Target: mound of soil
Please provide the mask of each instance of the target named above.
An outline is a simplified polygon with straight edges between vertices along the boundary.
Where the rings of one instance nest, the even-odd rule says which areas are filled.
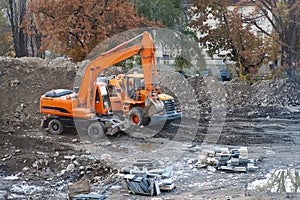
[[[228,110],[233,112],[229,114],[239,116],[273,116],[285,113],[289,114],[291,110],[296,111],[300,105],[300,85],[290,79],[261,80],[253,84],[248,82],[235,79],[229,82],[221,83],[215,80],[211,77],[193,77],[188,79],[189,83],[193,86],[196,94],[199,108],[208,107],[221,107],[225,106]]]
[[[17,59],[13,58],[0,58],[0,89],[1,91],[0,96],[1,100],[0,107],[0,125],[6,129],[10,127],[30,126],[34,126],[40,123],[41,117],[39,113],[39,99],[41,95],[50,90],[59,88],[72,89],[74,84],[74,80],[76,73],[76,65],[67,61],[58,61],[46,60],[38,58],[21,58]]]

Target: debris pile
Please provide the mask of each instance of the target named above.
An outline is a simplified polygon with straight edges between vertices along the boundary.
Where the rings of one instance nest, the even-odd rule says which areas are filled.
[[[280,79],[276,80],[271,80],[258,82],[252,85],[251,86],[251,98],[248,103],[254,106],[261,106],[265,107],[274,106],[278,107],[293,106],[299,106],[300,104],[300,89],[299,85],[290,79]]]
[[[73,88],[74,80],[76,73],[76,65],[68,61],[49,60],[38,58],[10,58],[0,57],[0,89],[1,91],[0,96],[1,100],[0,117],[0,126],[2,125],[6,129],[25,126],[27,127],[39,125],[41,117],[39,114],[39,99],[42,94],[50,90],[60,88],[66,88],[71,89]]]
[[[248,151],[247,147],[241,147],[238,149],[234,149],[222,148],[218,150],[203,150],[201,154],[200,156],[199,154],[198,160],[195,166],[199,168],[205,168],[205,167],[209,170],[214,172],[217,170],[216,169],[224,171],[233,172],[243,172],[252,171],[258,168],[255,165],[255,161],[251,159],[248,158]]]
[[[171,177],[173,168],[170,166],[163,169],[159,168],[154,168],[153,163],[149,160],[138,160],[133,165],[128,167],[122,168],[118,176],[124,179],[127,185],[128,192],[132,194],[138,194],[152,196],[156,196],[160,195],[161,191],[171,191],[176,187]]]

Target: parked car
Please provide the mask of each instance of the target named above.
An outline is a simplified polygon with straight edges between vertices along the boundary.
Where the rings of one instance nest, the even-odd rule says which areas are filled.
[[[220,79],[223,81],[230,81],[232,78],[231,74],[228,70],[224,69],[222,70],[220,70]]]
[[[189,76],[185,74],[185,72],[181,70],[176,71],[181,75],[186,78],[190,77]]]
[[[206,69],[199,72],[201,73],[198,74],[193,74],[192,77],[201,77],[199,76],[204,77],[212,76],[213,75],[211,69]]]

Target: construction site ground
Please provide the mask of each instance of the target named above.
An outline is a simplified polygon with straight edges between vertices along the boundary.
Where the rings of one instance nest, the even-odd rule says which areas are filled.
[[[98,141],[90,141],[74,129],[67,130],[63,135],[50,135],[47,131],[40,129],[40,122],[43,116],[39,112],[39,97],[44,93],[52,89],[64,88],[69,89],[73,88],[77,71],[79,67],[70,62],[64,61],[43,60],[36,58],[24,58],[20,59],[6,58],[0,58],[0,82],[1,96],[0,122],[1,126],[0,135],[1,156],[0,167],[0,199],[67,199],[67,185],[74,182],[87,179],[91,181],[91,192],[101,192],[117,179],[117,172],[122,168],[130,165],[140,159],[147,159],[153,161],[157,168],[173,166],[173,177],[176,188],[169,192],[163,192],[159,197],[152,197],[129,194],[124,180],[116,184],[105,193],[109,199],[225,199],[299,199],[299,189],[292,191],[287,190],[294,184],[298,187],[299,180],[294,183],[289,182],[285,184],[285,188],[278,188],[278,181],[285,181],[284,178],[256,189],[251,188],[253,182],[266,179],[275,170],[289,170],[298,172],[300,165],[299,153],[300,133],[299,119],[300,91],[299,85],[288,79],[278,80],[265,80],[254,83],[247,83],[237,80],[224,83],[213,77],[204,78],[196,77],[185,79],[176,74],[166,76],[164,73],[160,73],[160,82],[164,91],[175,96],[176,100],[181,107],[184,115],[182,119],[167,123],[162,130],[163,124],[140,128],[119,133],[113,136],[108,136]],[[196,168],[195,164],[203,149],[236,148],[247,146],[250,158],[255,159],[258,169],[245,173],[229,173],[218,170],[214,172],[208,169]]]

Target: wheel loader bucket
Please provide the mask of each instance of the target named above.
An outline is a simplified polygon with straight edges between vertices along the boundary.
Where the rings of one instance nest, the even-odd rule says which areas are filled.
[[[155,114],[162,112],[164,109],[164,103],[160,100],[157,98],[158,99],[151,98],[147,98],[145,102],[144,114],[143,112],[143,114],[148,117],[149,117]]]

